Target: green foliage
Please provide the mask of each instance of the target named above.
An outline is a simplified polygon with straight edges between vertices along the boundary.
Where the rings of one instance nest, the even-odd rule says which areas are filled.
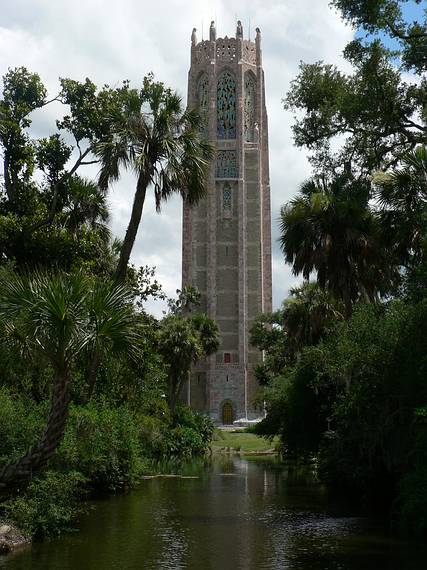
[[[112,253],[109,232],[106,225],[107,215],[105,195],[96,184],[85,180],[77,174],[85,165],[96,162],[93,152],[94,146],[110,134],[107,118],[121,109],[125,95],[122,88],[111,89],[107,85],[98,91],[95,85],[87,79],[84,83],[62,78],[60,94],[48,102],[46,90],[38,75],[30,73],[25,67],[7,71],[3,79],[3,94],[0,98],[0,145],[3,159],[4,185],[0,190],[0,240],[1,262],[14,261],[20,266],[56,266],[68,270],[83,263],[88,271],[111,275]],[[57,131],[42,139],[31,138],[32,111],[49,105],[54,100],[63,104],[65,115],[57,124]],[[75,139],[75,148],[65,141],[61,131],[66,131],[66,137]]]
[[[327,292],[323,290],[315,283],[306,283],[300,287],[291,289],[289,298],[283,301],[281,309],[271,314],[262,315],[257,318],[251,329],[251,344],[264,352],[265,357],[262,365],[258,365],[256,371],[261,384],[265,384],[276,375],[280,375],[287,366],[295,362],[301,352],[305,347],[317,344],[335,322],[343,319],[344,308],[342,303],[336,300]]]
[[[62,473],[48,471],[41,476],[33,480],[23,495],[12,498],[0,505],[0,510],[6,517],[11,519],[23,532],[37,539],[57,536],[66,530],[70,530],[78,515],[83,510],[77,501],[82,495],[82,485],[86,482],[79,472]]]
[[[147,462],[167,456],[189,457],[206,451],[213,430],[210,420],[180,409],[171,415],[165,396],[172,368],[168,353],[159,349],[159,338],[171,321],[158,322],[144,311],[144,302],[150,297],[165,298],[152,268],[128,268],[129,243],[113,242],[107,225],[109,216],[106,192],[109,181],[119,177],[119,169],[131,166],[139,172],[138,187],[153,185],[157,207],[174,192],[179,192],[190,203],[195,203],[205,192],[205,175],[214,150],[199,134],[200,117],[194,112],[184,110],[179,95],[147,75],[141,90],[131,89],[128,80],[115,88],[98,88],[89,78],[82,82],[62,77],[59,94],[50,101],[40,77],[22,67],[6,72],[0,97],[0,146],[4,175],[0,189],[0,398],[0,453],[1,477],[6,483],[30,475],[48,463],[50,471],[34,480],[24,494],[8,502],[8,514],[25,530],[40,537],[56,534],[71,523],[75,513],[74,500],[82,490],[117,490],[136,484]],[[185,290],[176,305],[175,324],[184,323],[179,340],[190,347],[175,376],[184,381],[192,363],[218,348],[218,330],[203,314],[185,317],[200,294]],[[48,105],[54,100],[64,106],[56,129],[39,140],[31,135],[32,112]],[[99,184],[81,176],[83,166],[101,161],[102,170]],[[121,260],[121,276],[127,272],[127,286],[113,286],[110,280]],[[56,456],[53,451],[61,442],[65,429],[65,436]],[[176,364],[180,351],[172,350]],[[174,409],[178,391],[174,395]]]
[[[172,412],[174,415],[176,403],[181,391],[184,382],[188,379],[192,365],[202,358],[215,352],[219,346],[219,333],[217,325],[203,313],[185,316],[172,313],[163,319],[159,328],[157,338],[157,349],[166,364],[168,383],[168,401]]]
[[[426,221],[427,185],[427,146],[419,145],[415,150],[402,157],[399,167],[391,171],[375,173],[373,177],[374,191],[374,196],[380,206],[378,214],[382,232],[382,241],[392,256],[401,264],[410,270],[422,263],[425,258]]]
[[[187,459],[193,456],[204,455],[208,449],[213,435],[214,425],[208,416],[191,411],[188,407],[179,406],[176,411],[174,419],[170,416],[169,411],[164,411],[161,416],[157,415],[144,416],[139,419],[140,423],[142,443],[145,453],[154,460],[161,460],[165,458]]]
[[[113,287],[107,282],[92,282],[81,271],[70,275],[60,272],[53,275],[43,272],[25,276],[7,274],[1,276],[0,319],[4,339],[16,342],[31,353],[48,359],[54,368],[69,367],[82,350],[101,350],[107,346],[113,349],[121,350],[126,347],[130,354],[136,357],[141,333],[133,311],[129,292],[124,287]]]
[[[402,477],[402,502],[409,510],[411,482],[418,472],[424,470],[413,459],[421,455],[415,450],[421,448],[417,443],[419,429],[414,421],[415,410],[420,418],[427,403],[427,387],[425,381],[427,367],[425,340],[426,336],[427,306],[424,301],[414,307],[401,301],[394,301],[385,306],[366,305],[357,307],[349,320],[338,324],[316,345],[305,348],[294,365],[285,369],[270,385],[266,393],[269,413],[266,420],[257,426],[257,433],[281,434],[283,447],[286,452],[300,456],[320,452],[320,475],[334,488],[352,489],[371,503],[384,501],[386,505],[395,497]]]
[[[36,442],[43,428],[43,419],[46,409],[45,403],[37,404],[28,397],[13,397],[9,388],[0,386],[0,467],[11,461],[17,460],[28,448]]]
[[[144,451],[140,444],[140,431],[137,417],[125,406],[114,407],[104,402],[91,401],[85,406],[72,406],[65,435],[54,462],[58,467],[79,471],[95,489],[114,491],[135,485],[146,466],[143,456]]]
[[[142,90],[130,89],[125,85],[122,92],[123,104],[119,112],[108,115],[109,136],[96,145],[95,152],[101,163],[99,185],[102,190],[107,191],[109,185],[120,178],[122,170],[132,170],[136,175],[136,189],[129,223],[123,242],[115,275],[116,281],[122,281],[126,278],[127,267],[138,229],[143,211],[147,189],[153,189],[157,211],[161,210],[161,204],[170,198],[174,193],[178,193],[190,204],[194,204],[205,195],[209,162],[213,155],[213,147],[200,136],[201,119],[195,110],[184,110],[180,96],[160,82],[156,82],[151,74],[144,78]]]
[[[296,145],[308,148],[315,175],[302,185],[299,195],[281,209],[281,247],[295,274],[308,279],[314,274],[320,288],[345,306],[338,314],[328,313],[326,304],[294,301],[295,328],[284,312],[265,318],[253,328],[253,343],[267,351],[266,363],[257,371],[267,385],[263,392],[268,406],[268,417],[256,427],[257,433],[280,434],[284,451],[298,455],[317,454],[322,478],[334,489],[348,489],[371,505],[380,502],[389,507],[394,500],[395,526],[420,535],[425,533],[425,453],[420,445],[420,425],[427,404],[426,371],[426,218],[426,90],[427,32],[425,16],[410,22],[404,19],[403,0],[333,0],[329,3],[357,30],[356,38],[347,45],[343,55],[352,68],[348,74],[327,63],[301,64],[300,71],[284,101],[286,109],[295,111],[294,138]],[[317,306],[320,334],[306,334],[315,331],[311,310]],[[294,358],[289,358],[289,347],[294,343],[297,347]]]
[[[187,408],[181,408],[178,413],[178,417],[171,429],[167,431],[163,443],[162,455],[165,456],[177,457],[183,459],[196,455],[203,455],[208,449],[213,434],[214,428],[212,421],[206,416],[192,412]]]
[[[331,65],[320,62],[312,64],[301,63],[299,76],[293,82],[285,100],[285,108],[295,111],[294,137],[297,146],[304,146],[310,151],[313,164],[319,172],[337,173],[350,166],[352,170],[368,174],[373,169],[393,164],[417,144],[425,142],[426,128],[425,104],[427,84],[423,75],[427,59],[426,22],[405,23],[402,17],[401,8],[404,2],[396,0],[374,0],[354,2],[350,0],[333,0],[332,4],[340,10],[344,18],[356,27],[361,27],[360,34],[372,33],[364,39],[359,38],[349,43],[343,54],[354,70],[348,75]],[[383,46],[381,36],[384,32],[396,39],[396,49],[392,51]],[[331,150],[340,135],[345,135],[345,141],[336,153]],[[415,76],[403,75],[399,63],[411,71]]]
[[[307,280],[314,272],[319,285],[337,299],[342,300],[345,306],[346,316],[350,314],[352,304],[359,299],[372,301],[390,291],[397,280],[397,269],[390,261],[390,256],[381,238],[380,227],[369,203],[370,197],[370,187],[369,183],[346,174],[335,178],[329,183],[323,178],[318,180],[314,179],[303,184],[299,195],[283,207],[281,213],[281,246],[287,262],[291,264],[295,275],[302,275]]]
[[[402,10],[404,2],[397,0],[332,0],[331,4],[340,10],[343,18],[357,28],[362,28],[376,37],[387,36],[391,39],[396,40],[402,61],[407,69],[414,69],[420,73],[427,68],[427,21],[422,22],[420,16],[419,21],[406,22]],[[412,0],[412,3],[421,4],[421,0]]]

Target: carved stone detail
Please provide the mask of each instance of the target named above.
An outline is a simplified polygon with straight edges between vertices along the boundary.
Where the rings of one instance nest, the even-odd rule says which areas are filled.
[[[217,152],[216,173],[216,178],[238,178],[238,165],[237,160],[236,151],[232,150],[223,150]]]
[[[224,38],[219,38],[216,42],[216,55],[217,59],[226,62],[234,62],[237,57],[237,44],[236,39],[232,38],[228,38],[227,36]]]

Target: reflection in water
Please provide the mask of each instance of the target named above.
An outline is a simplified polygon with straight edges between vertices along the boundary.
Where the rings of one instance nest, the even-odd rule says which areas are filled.
[[[273,459],[260,458],[249,461],[236,458],[221,457],[188,466],[184,474],[199,475],[198,479],[159,479],[145,480],[140,489],[129,494],[97,502],[94,510],[81,521],[81,532],[69,535],[50,543],[37,544],[31,549],[0,560],[0,570],[249,570],[419,570],[423,565],[427,552],[387,539],[378,524],[328,504],[324,489],[304,474],[280,465]]]

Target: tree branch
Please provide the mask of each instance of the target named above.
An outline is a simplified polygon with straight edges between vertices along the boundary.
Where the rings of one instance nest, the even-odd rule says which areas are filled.
[[[60,94],[57,95],[57,96],[47,101],[43,102],[38,108],[41,108],[55,101],[59,101],[59,102],[63,103],[60,98]]]
[[[388,21],[386,21],[386,26],[389,28],[393,35],[404,41],[410,41],[422,38],[427,37],[427,32],[421,32],[410,34],[408,35],[401,32],[396,28],[392,22]]]
[[[70,171],[66,172],[54,185],[54,194],[49,214],[46,218],[37,222],[31,226],[27,231],[30,233],[32,233],[43,226],[48,225],[53,221],[55,215],[58,198],[58,193],[60,185],[73,175],[82,164],[84,164],[83,160],[90,152],[93,149],[89,146],[79,157]]]

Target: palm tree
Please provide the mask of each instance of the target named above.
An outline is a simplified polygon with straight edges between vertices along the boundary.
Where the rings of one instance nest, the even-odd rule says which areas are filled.
[[[344,303],[346,316],[350,316],[353,303],[359,299],[372,301],[388,290],[392,282],[393,270],[387,263],[386,252],[382,246],[378,224],[369,203],[370,195],[369,181],[357,180],[346,174],[329,182],[323,179],[311,179],[303,184],[297,197],[283,207],[281,211],[281,232],[280,243],[287,262],[291,264],[295,275],[302,274],[307,281],[312,274],[316,274],[318,284]]]
[[[416,149],[403,156],[400,167],[389,173],[377,172],[373,177],[376,198],[380,207],[380,220],[385,241],[400,263],[408,268],[418,264],[421,260],[424,247],[427,200],[427,146],[419,145]]]
[[[124,281],[128,263],[140,223],[148,186],[153,188],[157,211],[160,211],[161,203],[166,200],[174,193],[180,193],[190,205],[197,202],[205,193],[208,166],[213,154],[212,146],[200,136],[201,118],[193,111],[183,111],[182,103],[179,96],[159,82],[154,82],[152,75],[144,78],[142,91],[128,90],[122,114],[111,118],[111,139],[97,146],[96,152],[101,162],[99,182],[101,188],[106,189],[111,182],[119,179],[122,168],[134,170],[137,179],[133,205],[130,219],[123,243],[115,276],[116,281]]]
[[[138,357],[141,336],[129,293],[121,286],[114,287],[108,283],[93,283],[81,273],[69,275],[60,272],[52,276],[39,272],[31,276],[4,275],[0,283],[0,313],[1,339],[6,342],[18,342],[30,356],[49,362],[53,373],[50,410],[44,432],[39,442],[15,463],[5,466],[0,473],[0,482],[6,484],[28,478],[47,463],[62,440],[68,412],[70,384],[72,380],[72,367],[78,356],[84,351],[99,354],[106,350],[126,351],[133,358]]]
[[[205,315],[200,313],[186,317],[181,314],[172,314],[164,318],[159,329],[157,342],[159,352],[162,356],[167,366],[168,390],[168,402],[172,415],[175,416],[176,405],[184,383],[189,380],[191,366],[201,359],[216,352],[219,346],[219,335],[217,325]]]
[[[290,289],[290,297],[283,302],[281,312],[281,321],[288,338],[288,351],[294,358],[304,347],[317,344],[324,334],[329,326],[335,322],[343,319],[343,309],[342,304],[315,283],[306,282],[302,286]]]
[[[108,206],[106,201],[105,192],[101,191],[98,185],[94,182],[75,175],[68,182],[67,203],[64,208],[63,216],[65,225],[74,235],[78,235],[80,229],[87,228],[93,231],[97,231],[100,235],[104,236],[107,242],[110,238],[110,234],[107,224],[109,220],[109,215]]]

